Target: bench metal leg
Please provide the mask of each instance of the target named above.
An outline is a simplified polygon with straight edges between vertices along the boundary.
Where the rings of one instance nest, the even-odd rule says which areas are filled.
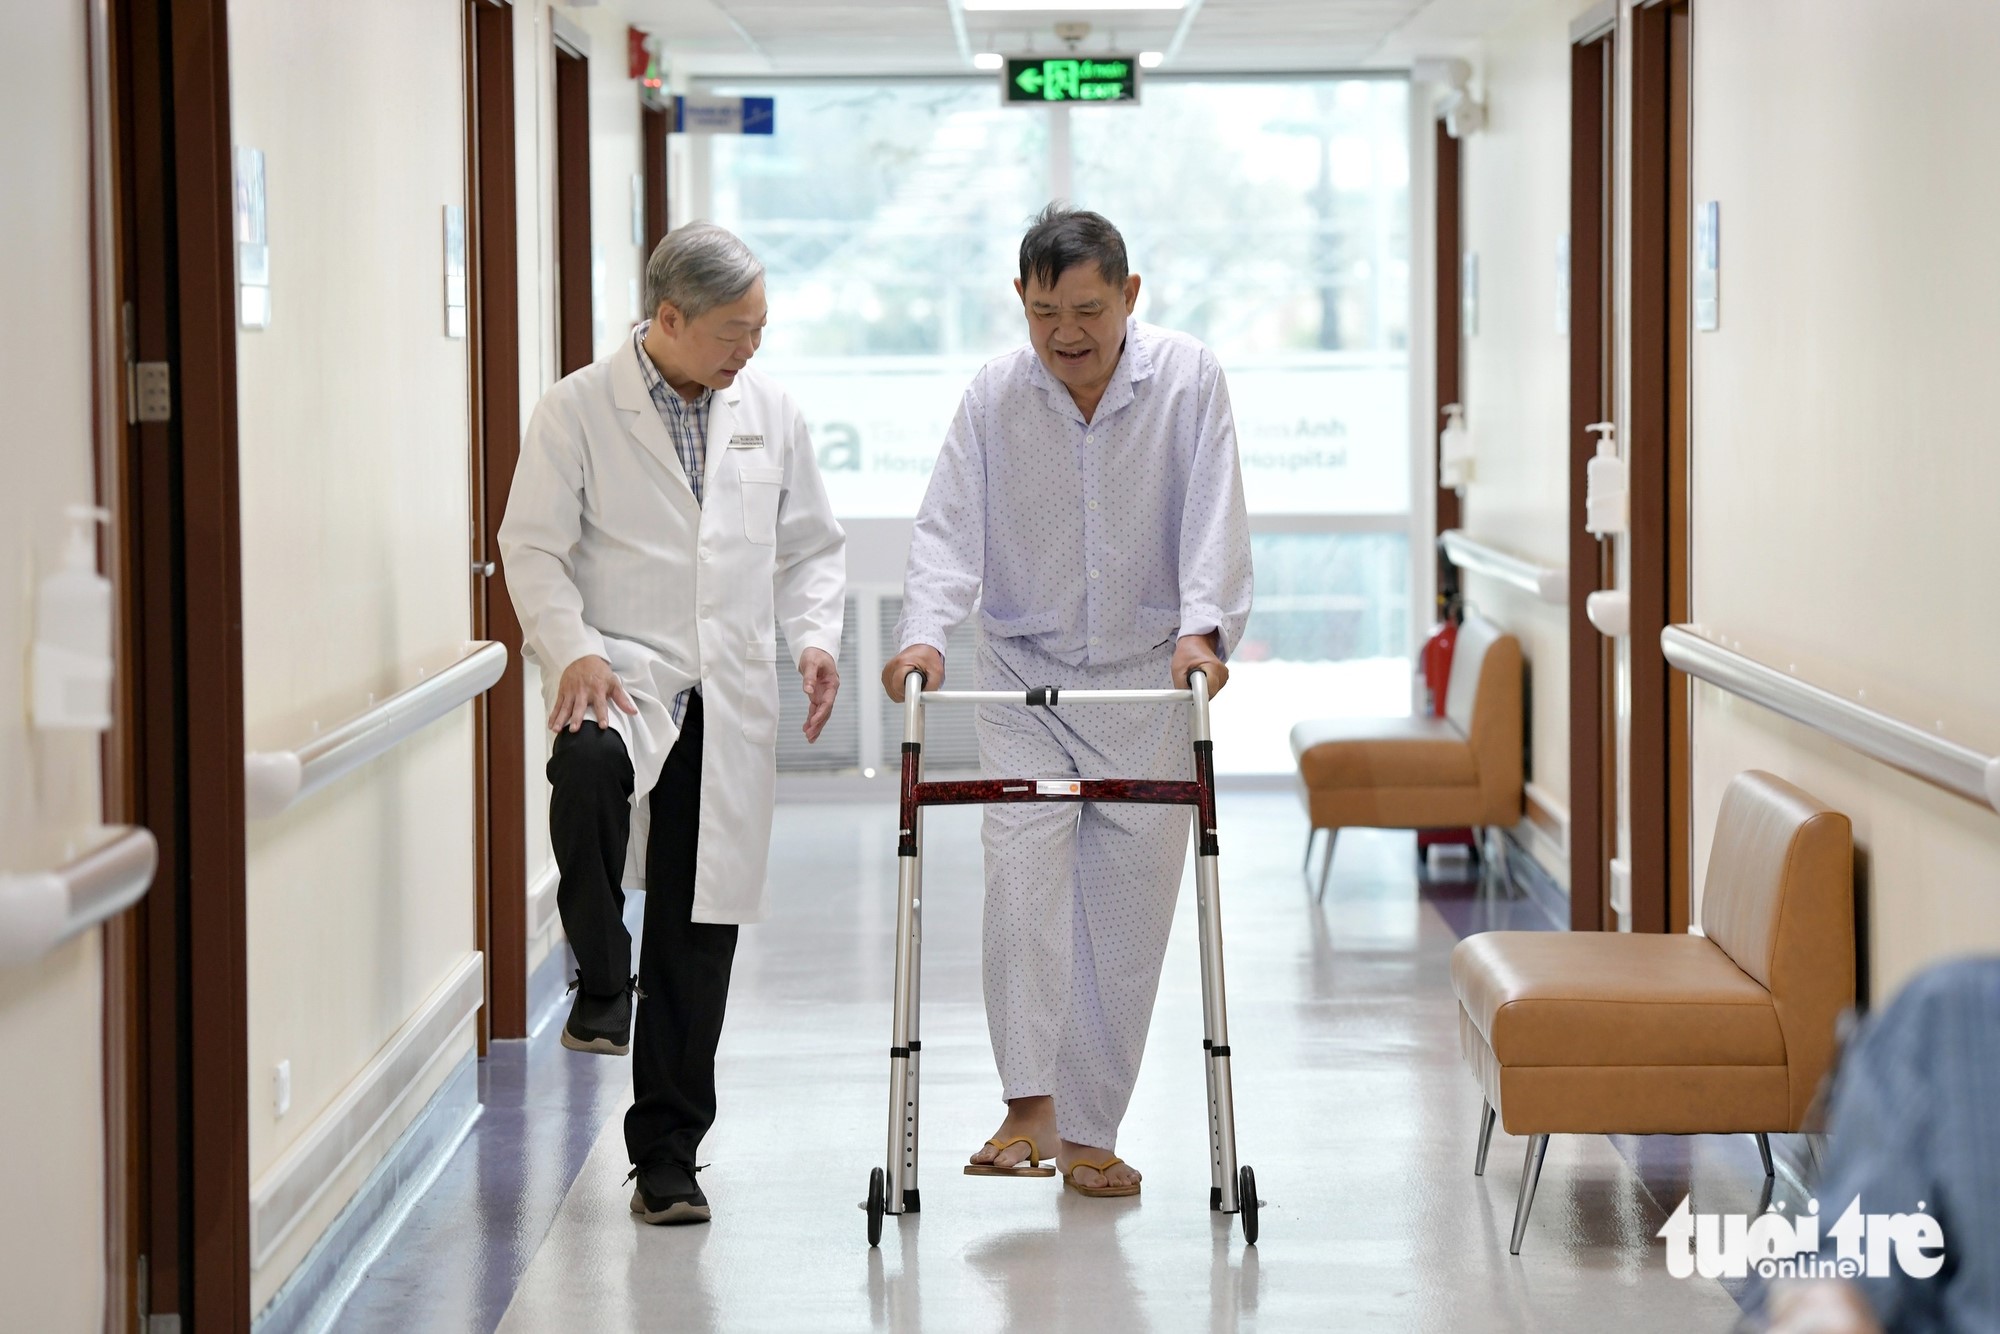
[[[1545,1133],[1531,1136],[1527,1149],[1517,1202],[1517,1209],[1510,1244],[1510,1255],[1519,1255],[1529,1214],[1548,1145],[1549,1136]]]
[[[1328,832],[1328,836],[1317,889],[1316,902],[1323,901],[1329,879],[1339,832],[1338,828],[1330,828]]]
[[[1317,826],[1309,829],[1302,867],[1302,875],[1309,875],[1313,853],[1320,830]]]
[[[1488,1100],[1482,1099],[1482,1109],[1475,1167],[1475,1176],[1483,1176],[1487,1160],[1490,1143],[1497,1119],[1497,1113]]]
[[[1769,1180],[1775,1176],[1774,1163],[1768,1135],[1764,1133],[1756,1133],[1754,1137],[1756,1141],[1761,1158],[1765,1176]]]

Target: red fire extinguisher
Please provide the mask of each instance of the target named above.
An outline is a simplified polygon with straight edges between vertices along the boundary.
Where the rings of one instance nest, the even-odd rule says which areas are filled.
[[[1421,648],[1419,665],[1425,684],[1431,715],[1441,717],[1445,714],[1449,680],[1459,626],[1456,597],[1440,597],[1441,621],[1435,626]],[[1422,829],[1417,831],[1417,853],[1420,865],[1426,864],[1429,847],[1437,846],[1477,846],[1473,831],[1468,828]]]
[[[1421,671],[1425,684],[1430,712],[1434,716],[1444,716],[1447,688],[1458,629],[1457,622],[1448,616],[1432,630],[1422,647],[1420,657]]]

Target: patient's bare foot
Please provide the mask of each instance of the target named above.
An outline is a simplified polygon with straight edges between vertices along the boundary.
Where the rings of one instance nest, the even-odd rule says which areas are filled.
[[[1024,1136],[1031,1139],[1045,1158],[1057,1141],[1053,1100],[1049,1095],[1014,1099],[1009,1102],[1007,1115],[991,1139],[1007,1147],[997,1151],[992,1143],[985,1144],[971,1158],[971,1164],[1011,1168],[1022,1164],[1031,1156],[1027,1143],[1008,1144],[1009,1140]]]
[[[1079,1186],[1094,1188],[1105,1187],[1119,1188],[1140,1183],[1143,1175],[1123,1161],[1114,1164],[1105,1172],[1089,1166],[1077,1167],[1071,1179]],[[1058,1168],[1067,1173],[1078,1162],[1101,1163],[1114,1156],[1113,1151],[1063,1140],[1058,1151]]]

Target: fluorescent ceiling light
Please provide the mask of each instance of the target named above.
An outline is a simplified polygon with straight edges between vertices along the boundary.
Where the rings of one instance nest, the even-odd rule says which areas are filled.
[[[1164,53],[1157,51],[1142,51],[1138,58],[1142,68],[1151,69],[1158,68],[1164,61]]]
[[[1079,12],[1148,10],[1157,11],[1177,11],[1185,8],[1189,0],[961,0],[962,8],[968,12],[993,11],[1026,12]]]
[[[998,53],[990,52],[981,52],[973,56],[973,65],[977,68],[983,70],[998,70],[1004,65],[1004,57]]]

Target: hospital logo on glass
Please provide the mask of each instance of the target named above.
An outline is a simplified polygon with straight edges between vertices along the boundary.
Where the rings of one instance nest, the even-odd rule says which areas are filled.
[[[1753,1271],[1765,1279],[1888,1278],[1896,1269],[1916,1279],[1935,1277],[1945,1263],[1944,1236],[1940,1221],[1925,1212],[1926,1202],[1918,1201],[1916,1213],[1865,1214],[1857,1196],[1824,1234],[1835,1245],[1830,1255],[1823,1248],[1818,1200],[1808,1201],[1808,1214],[1787,1218],[1777,1204],[1753,1221],[1745,1214],[1692,1214],[1686,1197],[1656,1235],[1666,1240],[1668,1269],[1672,1277],[1741,1278]]]

